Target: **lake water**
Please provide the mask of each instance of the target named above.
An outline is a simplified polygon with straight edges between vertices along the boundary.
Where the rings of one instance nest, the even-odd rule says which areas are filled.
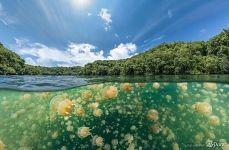
[[[166,76],[144,77],[89,77],[57,76],[0,76],[0,150],[69,150],[77,150],[81,149],[85,150],[102,149],[109,150],[113,149],[122,150],[149,150],[156,149],[160,150],[199,149],[218,149],[229,150],[229,134],[229,80],[227,75],[220,76],[217,75],[213,76]]]

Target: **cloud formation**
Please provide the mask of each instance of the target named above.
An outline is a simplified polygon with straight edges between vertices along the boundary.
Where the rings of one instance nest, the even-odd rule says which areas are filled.
[[[100,17],[104,22],[106,26],[104,29],[106,30],[104,31],[108,31],[110,29],[112,21],[111,16],[111,15],[108,10],[109,9],[103,8],[102,8],[99,13],[98,15],[100,16]]]
[[[16,44],[16,52],[24,58],[27,64],[45,66],[83,66],[88,63],[90,63],[96,60],[112,60],[123,59],[128,58],[136,54],[135,51],[136,53],[137,48],[135,44],[131,43],[124,44],[122,43],[117,47],[113,49],[109,52],[108,56],[104,56],[104,52],[103,50],[99,50],[93,45],[86,43],[81,43],[81,44],[70,42],[65,50],[60,50],[56,48],[46,46],[46,45],[39,43],[31,43],[27,40],[25,39],[21,39],[15,38]]]

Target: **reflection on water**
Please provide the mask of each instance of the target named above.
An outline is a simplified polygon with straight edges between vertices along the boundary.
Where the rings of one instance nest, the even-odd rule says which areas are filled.
[[[89,85],[62,91],[48,92],[24,92],[5,90],[0,90],[0,149],[14,150],[19,149],[58,149],[62,150],[83,149],[103,149],[107,150],[112,149],[144,150],[151,149],[171,149],[175,150],[184,149],[204,149],[215,146],[216,149],[229,149],[229,135],[229,117],[229,84],[224,83],[196,82],[156,82],[134,83],[108,83]]]
[[[159,82],[157,81],[164,82],[214,82],[229,83],[229,76],[227,75],[167,75],[145,76],[53,76],[49,75],[23,76],[18,75],[6,76],[1,76],[0,74],[0,89],[7,89],[25,91],[50,91],[63,90],[80,86],[100,83],[113,82],[117,82],[121,83],[128,82],[132,83],[141,82]]]

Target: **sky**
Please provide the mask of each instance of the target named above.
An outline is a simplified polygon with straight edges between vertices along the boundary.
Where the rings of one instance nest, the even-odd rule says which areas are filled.
[[[128,58],[143,52],[164,42],[185,41],[207,40],[225,29],[229,28],[229,0],[0,0],[0,42],[24,58],[27,64],[46,66],[83,66],[88,63],[98,60],[115,60]]]

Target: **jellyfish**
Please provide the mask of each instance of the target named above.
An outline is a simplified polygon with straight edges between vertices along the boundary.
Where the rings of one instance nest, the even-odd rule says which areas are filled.
[[[165,97],[168,102],[173,98],[169,95],[166,95]]]
[[[108,144],[105,144],[104,146],[104,150],[110,150],[111,148],[112,147]]]
[[[102,115],[103,111],[102,110],[98,108],[99,109],[95,109],[93,112],[93,115],[96,117],[100,117]]]
[[[83,92],[82,95],[81,95],[84,100],[87,100],[92,97],[92,92],[89,90],[87,90]]]
[[[85,115],[85,111],[83,107],[81,106],[80,106],[76,108],[76,115],[79,116],[84,116]]]
[[[122,84],[121,88],[126,92],[133,90],[132,89],[132,85],[129,83],[126,83]]]
[[[4,150],[5,145],[0,139],[0,150]]]
[[[177,143],[173,143],[172,145],[172,149],[175,150],[179,150],[179,145]]]
[[[199,113],[204,115],[208,115],[212,113],[212,106],[207,102],[197,102],[195,105],[195,110]]]
[[[154,109],[150,109],[148,112],[148,118],[150,121],[154,121],[158,120],[158,111]]]
[[[214,83],[205,82],[204,84],[203,82],[203,87],[207,90],[216,90],[217,89],[217,85],[218,84]]]
[[[145,85],[145,83],[138,83],[139,88],[140,87],[144,87]]]
[[[160,126],[157,124],[155,124],[150,127],[150,131],[154,133],[154,134],[158,134],[161,130]]]
[[[23,95],[19,98],[22,100],[30,100],[32,98],[31,94],[27,94],[29,93]]]
[[[92,144],[98,146],[98,147],[102,147],[104,144],[104,139],[102,137],[95,135],[97,136],[94,136],[92,140]]]
[[[187,82],[183,82],[181,83],[177,83],[178,88],[182,90],[182,91],[186,91],[188,89],[187,84],[188,86]]]
[[[129,134],[126,134],[124,138],[126,140],[124,141],[128,141],[126,142],[130,144],[132,143],[134,139],[133,135],[132,135],[128,133]]]
[[[153,86],[154,89],[158,90],[160,88],[160,84],[158,82],[154,82],[152,86]]]
[[[220,124],[220,120],[218,116],[213,115],[209,117],[209,124],[213,126],[218,126]]]
[[[93,110],[98,108],[99,104],[98,102],[94,102],[94,103],[89,104],[89,108],[93,109]]]
[[[106,90],[106,98],[112,99],[117,97],[118,93],[118,91],[117,87],[111,86]]]
[[[85,138],[89,136],[90,134],[91,136],[90,129],[89,127],[80,127],[78,130],[77,135],[81,138]]]
[[[63,116],[67,116],[72,112],[73,106],[73,102],[67,99],[66,99],[62,101],[61,101],[58,106],[58,113]]]
[[[117,146],[118,144],[118,139],[112,139],[112,141],[111,142],[113,146]]]

